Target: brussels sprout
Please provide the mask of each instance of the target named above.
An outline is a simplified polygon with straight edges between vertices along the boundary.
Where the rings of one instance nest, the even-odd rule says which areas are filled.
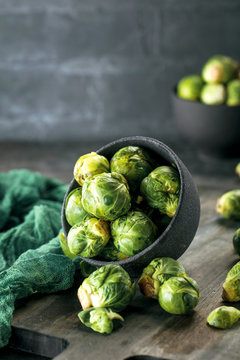
[[[238,255],[240,255],[240,227],[239,229],[235,231],[233,238],[233,245],[235,250]]]
[[[166,311],[172,314],[185,314],[193,310],[196,305],[198,304],[199,300],[199,290],[196,281],[189,277],[185,274],[177,277],[172,277],[167,280],[163,284],[160,288],[159,293],[159,302],[161,307]]]
[[[142,179],[148,175],[153,169],[153,161],[150,156],[146,151],[139,147],[135,146],[129,146],[122,148],[115,153],[112,158],[110,162],[111,172],[115,172],[123,175],[126,179],[132,191],[133,191],[139,186]]]
[[[66,239],[63,233],[60,233],[59,236],[60,243],[62,250],[64,254],[65,255],[72,259],[76,257],[76,255],[70,252],[69,247]]]
[[[91,307],[110,307],[114,311],[120,311],[124,309],[131,301],[135,293],[136,287],[134,282],[132,283],[130,277],[126,271],[119,265],[109,264],[98,269],[92,273],[89,277],[85,279],[81,285],[78,290],[78,297],[84,311],[85,310]]]
[[[180,189],[180,181],[178,173],[176,169],[172,167],[168,166],[160,166],[152,171],[147,177],[143,179],[141,183],[140,190],[143,196],[151,207],[156,208],[163,214],[165,214],[172,219],[176,211],[178,205]]]
[[[226,90],[223,84],[205,84],[202,89],[200,98],[203,103],[209,105],[217,105],[222,104],[225,102],[226,98]]]
[[[157,258],[151,261],[149,265],[145,268],[144,268],[141,276],[138,282],[141,291],[145,296],[155,298],[157,299],[160,287],[163,283],[171,277],[175,277],[180,274],[184,274],[185,270],[183,266],[177,261],[171,258],[164,257],[162,258]]]
[[[240,105],[240,79],[236,79],[231,81],[227,84],[227,105],[230,106],[235,106]]]
[[[109,162],[105,157],[94,152],[92,152],[79,157],[79,158],[75,164],[74,171],[74,177],[77,182],[82,186],[86,178],[89,177],[106,172],[109,172],[110,167]]]
[[[200,75],[196,74],[192,74],[194,75],[189,75],[184,77],[178,82],[177,89],[177,95],[181,98],[194,101],[199,99],[202,86],[203,86],[203,81]]]
[[[128,256],[118,251],[114,244],[112,240],[110,240],[106,246],[104,248],[99,255],[99,257],[105,260],[116,261],[123,260],[127,258],[128,258]]]
[[[85,210],[82,205],[82,188],[80,187],[71,191],[68,196],[66,200],[65,207],[65,215],[68,223],[72,226],[82,221],[91,217]]]
[[[235,169],[236,174],[240,177],[240,164],[239,162]]]
[[[202,77],[205,82],[210,83],[227,83],[227,82],[235,77],[237,73],[238,63],[234,60],[229,57],[221,55],[215,55],[209,59],[205,64],[202,70]]]
[[[122,253],[128,256],[133,256],[147,247],[152,244],[156,237],[157,233],[157,228],[156,226],[147,215],[142,212],[138,211],[132,211],[127,214],[115,220],[111,225],[111,231],[114,242],[115,247]]]
[[[81,322],[88,327],[92,328],[95,331],[101,333],[105,333],[110,334],[113,330],[113,320],[116,319],[120,319],[118,320],[124,321],[124,319],[118,314],[110,309],[106,308],[96,308],[92,307],[92,308],[82,311],[78,314],[78,316]]]
[[[223,215],[225,218],[230,219],[240,220],[240,189],[236,189],[238,190],[233,190],[228,192],[224,194],[218,199],[216,207],[216,212],[219,214]]]
[[[226,277],[225,281],[223,285],[223,290],[222,297],[224,301],[235,302],[239,301],[240,299],[240,262],[236,263],[228,273]]]
[[[240,311],[237,309],[233,307],[227,306],[220,306],[214,310],[210,313],[207,319],[207,323],[211,326],[222,329],[229,328],[240,319]]]
[[[131,200],[130,195],[128,189],[128,185],[125,179],[122,175],[115,173],[103,173],[87,179],[84,183],[82,193],[82,203],[85,210],[90,214],[98,218],[105,220],[114,220],[120,216],[126,214],[129,210],[131,206]]]
[[[107,243],[110,238],[110,231],[108,223],[105,221],[94,218],[86,220],[79,224],[74,225],[70,230],[68,234],[67,240],[69,248],[72,253],[76,255],[80,255],[84,257],[93,257],[99,254]]]
[[[81,273],[84,278],[88,277],[90,274],[96,270],[97,270],[97,267],[90,264],[83,260],[80,263],[80,269]]]

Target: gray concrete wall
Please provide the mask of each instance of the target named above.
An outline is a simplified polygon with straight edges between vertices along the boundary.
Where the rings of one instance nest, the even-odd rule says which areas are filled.
[[[68,139],[79,140],[87,138],[105,140],[132,134],[155,136],[162,138],[176,133],[171,111],[170,92],[174,83],[185,74],[198,71],[205,60],[214,53],[225,53],[240,60],[240,0],[234,0],[119,0],[0,0],[0,140],[57,140]]]

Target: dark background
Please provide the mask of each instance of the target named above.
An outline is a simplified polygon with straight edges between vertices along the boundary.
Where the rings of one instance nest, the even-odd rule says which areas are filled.
[[[129,135],[148,135],[164,140],[178,135],[171,110],[171,88],[181,76],[194,72],[198,72],[207,58],[216,53],[222,53],[240,60],[240,1],[222,0],[203,1],[179,0],[12,0],[0,0],[0,140],[36,141],[76,141],[89,140],[102,142]]]

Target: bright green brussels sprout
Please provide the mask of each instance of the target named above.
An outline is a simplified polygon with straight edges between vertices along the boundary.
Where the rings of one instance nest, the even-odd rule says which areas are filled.
[[[129,210],[131,206],[131,198],[128,190],[128,186],[127,182],[123,176],[119,174],[115,173],[104,173],[95,176],[91,178],[86,179],[83,186],[82,195],[82,203],[85,210],[90,214],[98,218],[105,220],[114,220],[120,216],[126,214]]]
[[[80,269],[81,273],[84,278],[88,277],[90,274],[96,270],[97,270],[97,267],[90,264],[83,260],[80,263]]]
[[[75,164],[74,171],[74,177],[77,182],[82,186],[86,178],[89,177],[106,172],[109,172],[110,166],[108,161],[105,157],[94,152],[92,152],[79,157],[79,158]]]
[[[178,205],[180,189],[180,181],[178,173],[176,169],[172,167],[168,166],[160,166],[152,171],[147,177],[143,179],[141,183],[140,190],[143,196],[151,207],[156,208],[163,214],[165,214],[172,219],[176,211]]]
[[[230,106],[235,106],[240,105],[240,79],[235,79],[231,81],[227,84],[227,105]]]
[[[184,77],[178,82],[177,89],[177,95],[181,98],[188,100],[194,101],[199,99],[202,86],[203,86],[203,81],[200,75],[196,74],[192,74],[194,75],[189,75]]]
[[[99,254],[107,243],[110,238],[110,231],[108,223],[105,221],[94,218],[86,220],[79,224],[74,225],[70,230],[68,234],[67,240],[69,248],[72,253],[76,255],[80,255],[84,257],[93,257]]]
[[[203,103],[209,105],[217,105],[222,104],[225,102],[226,98],[226,90],[223,84],[205,84],[202,89],[200,98]]]
[[[226,277],[225,281],[223,285],[223,290],[222,297],[224,301],[235,302],[239,301],[240,299],[240,262],[236,263],[228,273]]]
[[[66,239],[63,233],[60,233],[59,236],[60,243],[62,250],[64,254],[65,255],[72,259],[76,257],[76,255],[70,252],[69,247]]]
[[[238,255],[240,255],[240,227],[239,229],[235,231],[233,238],[233,245],[235,250]]]
[[[189,277],[185,274],[177,277],[172,277],[166,280],[160,288],[159,293],[159,302],[161,307],[166,311],[172,314],[184,314],[188,313],[193,310],[199,301],[199,290],[196,281]]]
[[[164,257],[162,258],[157,258],[152,260],[148,266],[144,268],[141,276],[138,282],[138,284],[143,295],[157,299],[158,297],[160,287],[165,281],[174,276],[175,277],[180,274],[184,274],[185,270],[183,266],[177,261],[171,258]]]
[[[238,190],[233,190],[228,192],[224,194],[218,199],[216,207],[216,212],[219,214],[223,215],[225,218],[230,219],[240,220],[240,189],[236,189]]]
[[[240,319],[240,311],[237,309],[233,307],[227,306],[220,306],[214,310],[210,313],[207,319],[207,323],[211,326],[222,329],[229,328]]]
[[[236,75],[238,66],[237,62],[229,57],[221,55],[215,55],[209,59],[205,64],[202,70],[202,77],[205,82],[210,83],[226,83],[230,80],[234,78]]]
[[[87,219],[91,217],[85,210],[82,205],[82,188],[80,187],[71,191],[68,196],[66,200],[65,207],[65,215],[68,223],[72,226],[83,221],[83,220]]]
[[[142,179],[148,175],[153,169],[153,161],[150,156],[146,151],[139,147],[135,146],[129,146],[122,148],[115,153],[112,158],[110,162],[111,172],[115,172],[123,175],[126,179],[132,191],[133,191],[139,186]]]
[[[92,273],[89,277],[85,279],[81,285],[78,290],[78,297],[84,311],[85,310],[91,307],[108,307],[115,311],[120,311],[124,309],[131,301],[135,293],[136,287],[134,282],[132,283],[130,277],[126,271],[119,265],[109,264],[98,269]]]
[[[115,247],[122,253],[128,256],[133,256],[147,247],[152,244],[156,237],[157,233],[157,228],[156,226],[147,215],[142,212],[136,211],[132,211],[127,214],[115,220],[111,225],[111,231],[114,242]]]
[[[125,320],[118,313],[114,312],[110,309],[106,308],[96,308],[92,307],[79,313],[78,316],[81,322],[88,327],[92,328],[95,331],[101,333],[105,333],[110,334],[113,330],[113,320],[116,319],[123,321]]]
[[[116,261],[124,260],[124,259],[128,258],[128,256],[118,251],[114,244],[112,240],[110,240],[106,246],[103,249],[99,255],[99,257],[105,260]]]
[[[235,169],[236,174],[240,177],[240,164],[239,162]]]

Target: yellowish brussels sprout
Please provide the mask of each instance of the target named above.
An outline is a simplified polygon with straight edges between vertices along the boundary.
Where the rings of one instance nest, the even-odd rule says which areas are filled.
[[[206,62],[202,70],[202,77],[205,82],[214,84],[219,83],[226,83],[232,79],[237,75],[238,64],[236,61],[229,57],[222,55],[214,55]]]
[[[78,297],[84,311],[85,310],[91,307],[110,308],[114,311],[120,311],[124,309],[131,301],[135,293],[136,287],[134,282],[132,282],[130,277],[128,274],[120,265],[110,264],[97,269],[89,277],[85,279],[81,285],[78,290]]]
[[[205,84],[202,89],[200,97],[202,103],[209,105],[219,105],[224,103],[226,99],[226,89],[224,85],[222,84]]]
[[[70,230],[68,234],[67,240],[70,252],[76,255],[80,255],[84,257],[93,257],[99,254],[110,239],[110,231],[109,224],[105,221],[94,218],[86,220],[79,224],[74,225]]]
[[[159,294],[159,298],[158,296],[160,306],[166,311],[172,314],[186,314],[192,311],[199,302],[199,289],[196,281],[189,277],[185,274],[175,277],[171,277],[163,283],[160,287]]]
[[[113,320],[117,319],[118,320],[124,321],[124,319],[117,313],[108,308],[96,308],[92,307],[79,313],[78,316],[81,322],[86,326],[92,328],[95,332],[110,334],[113,330]]]
[[[157,228],[156,226],[147,215],[142,212],[138,211],[131,211],[125,215],[115,220],[111,225],[111,232],[114,242],[114,244],[118,251],[128,256],[132,256],[138,253],[143,250],[147,247],[152,244],[156,237],[157,233]]]
[[[83,186],[85,180],[89,177],[106,172],[109,172],[110,167],[109,162],[105,157],[94,152],[92,152],[79,157],[79,158],[75,164],[74,169],[74,176],[75,180],[79,183],[79,185]]]
[[[222,329],[229,328],[233,326],[233,324],[237,322],[240,318],[240,311],[237,309],[233,307],[227,306],[220,306],[214,310],[210,313],[207,319],[207,322],[210,326]]]
[[[153,169],[153,161],[148,152],[141,148],[137,146],[129,146],[122,148],[115,153],[112,158],[110,162],[111,168],[111,172],[115,172],[123,175],[126,179],[132,191],[135,191],[140,184],[143,178],[147,176]]]
[[[149,206],[153,208],[157,208],[161,213],[166,215],[171,218],[173,217],[177,209],[179,199],[180,189],[180,181],[178,173],[176,169],[170,166],[160,166],[152,171],[147,177],[142,180],[140,188],[141,193],[146,200]]]
[[[223,215],[225,218],[230,219],[240,220],[240,189],[236,189],[228,192],[224,194],[218,199],[216,207],[216,212],[219,214]]]
[[[126,179],[121,175],[117,173],[104,173],[95,176],[91,178],[86,179],[83,186],[82,195],[82,203],[85,210],[90,214],[98,218],[111,221],[114,220],[128,212],[131,206],[131,198],[128,190],[129,188]]]
[[[222,297],[224,301],[235,302],[240,301],[240,262],[236,263],[228,273],[226,277],[225,281],[223,285],[223,290]]]
[[[178,82],[177,89],[177,94],[180,98],[192,101],[197,101],[200,97],[201,89],[203,85],[203,81],[200,75],[196,74],[192,74],[194,75],[189,75],[184,77]]]
[[[230,106],[235,106],[240,105],[240,79],[235,79],[231,81],[227,84],[227,105]]]
[[[239,162],[235,169],[236,174],[240,177],[240,162]]]
[[[148,266],[144,268],[141,276],[138,282],[141,292],[147,297],[158,298],[159,290],[161,285],[167,280],[171,277],[180,275],[185,273],[185,269],[178,261],[171,258],[163,257],[161,258],[156,258],[152,260]]]
[[[85,210],[82,205],[82,189],[83,188],[79,187],[70,192],[66,200],[65,207],[65,215],[68,223],[72,226],[81,222],[91,217]]]

